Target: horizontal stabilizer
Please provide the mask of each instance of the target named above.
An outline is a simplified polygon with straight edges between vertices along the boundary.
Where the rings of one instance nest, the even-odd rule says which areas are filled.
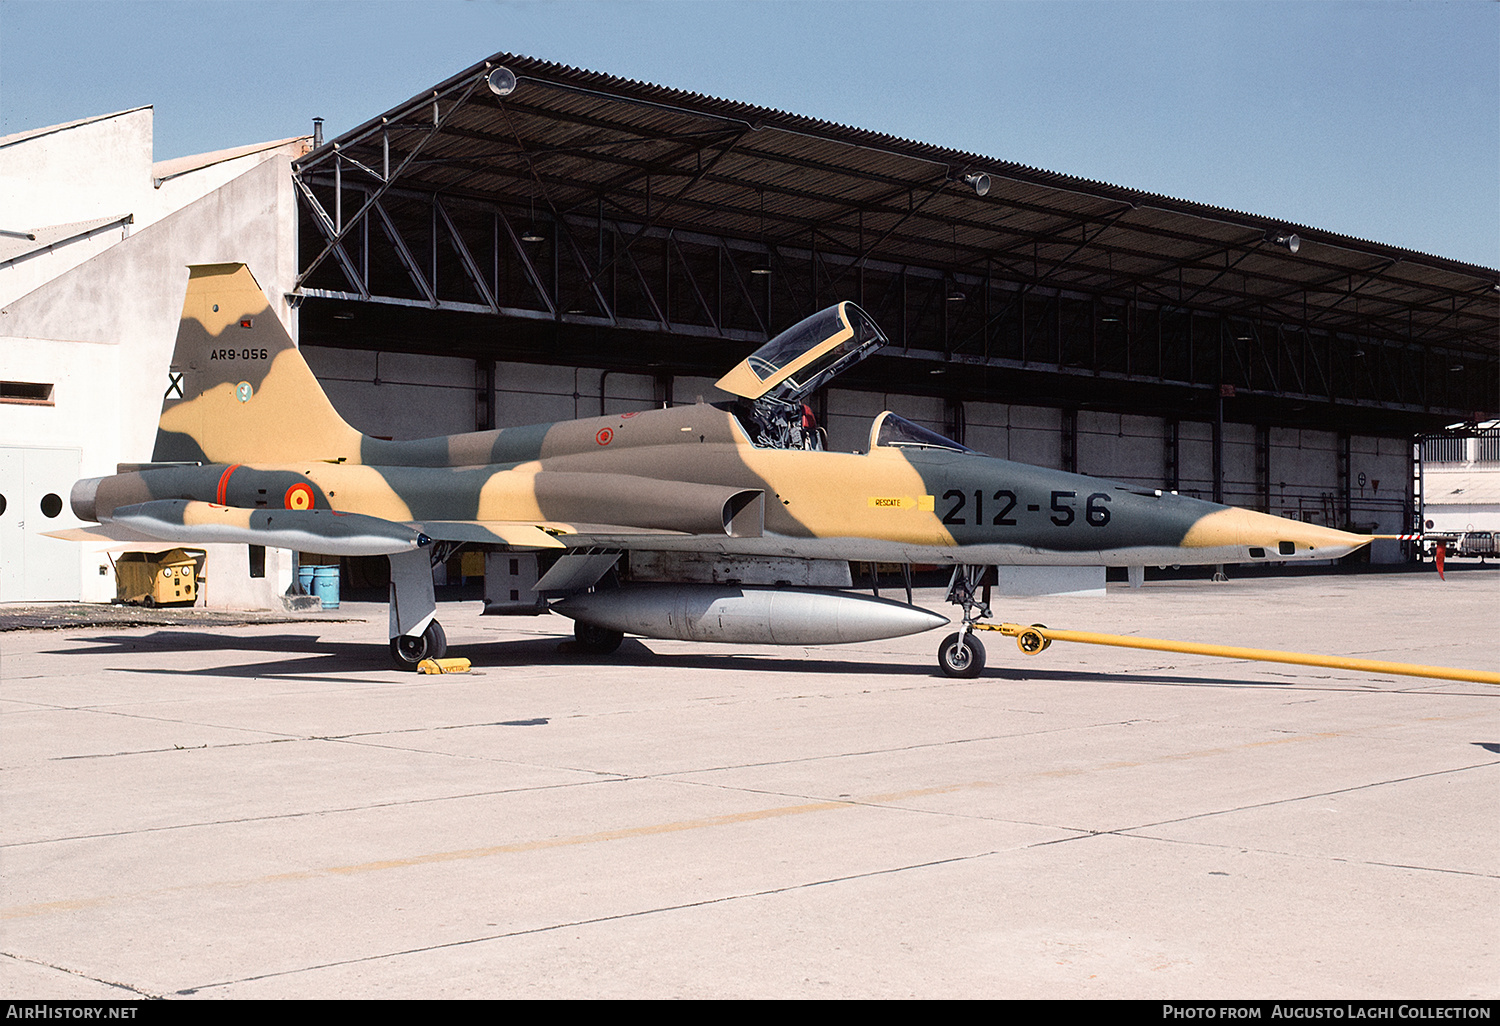
[[[96,543],[109,543],[106,547],[110,549],[123,549],[138,546],[144,549],[175,547],[175,543],[165,542],[158,538],[117,524],[109,523],[97,525],[44,532],[42,536],[66,541]]]

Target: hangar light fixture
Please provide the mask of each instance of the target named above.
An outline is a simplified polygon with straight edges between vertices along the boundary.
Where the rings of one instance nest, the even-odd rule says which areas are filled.
[[[989,193],[991,181],[987,174],[976,172],[963,175],[963,181],[970,186],[979,197],[984,197]]]
[[[1300,238],[1295,234],[1283,232],[1273,231],[1266,235],[1266,241],[1287,250],[1292,254],[1296,254],[1300,247]]]
[[[498,97],[507,97],[515,90],[517,83],[515,75],[508,68],[501,66],[492,70],[486,78],[486,83],[490,91]]]

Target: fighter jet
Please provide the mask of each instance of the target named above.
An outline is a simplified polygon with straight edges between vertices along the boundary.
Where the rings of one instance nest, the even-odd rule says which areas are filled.
[[[487,553],[486,613],[560,613],[574,620],[577,646],[607,654],[629,633],[650,638],[801,645],[876,640],[938,628],[950,621],[921,607],[853,592],[850,560],[952,566],[949,600],[961,608],[961,627],[939,645],[938,664],[951,677],[975,677],[985,658],[971,627],[989,615],[983,571],[998,564],[1145,566],[1338,558],[1368,543],[1370,538],[1151,489],[988,457],[888,411],[874,418],[865,452],[830,452],[805,403],[813,392],[887,342],[872,318],[852,302],[839,302],[775,336],[717,382],[731,400],[414,440],[385,440],[357,432],[336,412],[244,264],[192,266],[151,463],[76,483],[70,500],[89,537],[180,543],[228,542],[345,556],[386,556],[390,567],[390,652],[403,669],[446,653],[446,635],[437,620],[432,568],[462,546]]]

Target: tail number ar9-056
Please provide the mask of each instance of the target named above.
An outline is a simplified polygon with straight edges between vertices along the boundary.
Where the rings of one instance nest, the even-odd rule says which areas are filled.
[[[969,493],[956,489],[949,489],[942,497],[953,504],[943,515],[942,522],[948,525],[963,525],[971,522],[977,526],[984,525],[984,490],[971,492],[974,499],[972,522],[965,517]],[[1077,512],[1072,502],[1078,497],[1075,491],[1053,490],[1051,496],[1049,520],[1058,527],[1067,527],[1075,523]],[[1103,527],[1109,523],[1111,516],[1108,504],[1111,500],[1109,493],[1095,492],[1088,495],[1084,502],[1084,523],[1094,527]],[[1007,488],[992,493],[991,501],[1002,504],[989,522],[991,526],[1015,526],[1019,521],[1010,515],[1016,508],[1018,501],[1016,494]],[[1025,508],[1030,512],[1040,512],[1040,504],[1030,504]]]

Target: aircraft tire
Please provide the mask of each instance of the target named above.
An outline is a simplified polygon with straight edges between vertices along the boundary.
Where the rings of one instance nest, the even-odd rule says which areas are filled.
[[[422,660],[442,658],[446,652],[446,638],[445,633],[439,622],[433,619],[421,635],[413,636],[402,635],[390,640],[390,649],[393,662],[398,669],[415,671]]]
[[[963,679],[979,677],[985,665],[985,650],[982,644],[970,634],[955,633],[944,639],[938,650],[938,663],[945,676]]]
[[[597,626],[580,621],[575,621],[575,641],[579,651],[593,655],[610,655],[620,647],[624,636],[623,632]]]

